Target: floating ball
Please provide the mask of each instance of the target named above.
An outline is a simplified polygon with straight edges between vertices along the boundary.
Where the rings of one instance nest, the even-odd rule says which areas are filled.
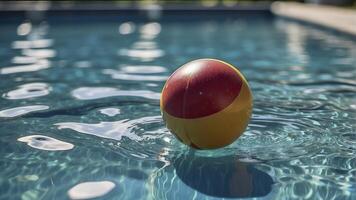
[[[247,126],[251,115],[252,107],[252,95],[246,80],[240,72],[233,66],[225,62],[214,59],[200,59],[189,62],[178,69],[168,78],[163,89],[160,101],[160,106],[163,117],[168,129],[182,142],[196,149],[211,149],[223,147],[230,144],[238,138],[243,132]]]

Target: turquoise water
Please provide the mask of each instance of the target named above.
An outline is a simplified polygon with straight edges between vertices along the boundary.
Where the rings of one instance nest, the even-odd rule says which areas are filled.
[[[102,199],[197,199],[244,198],[277,199],[356,199],[356,41],[352,38],[314,27],[271,17],[221,17],[213,19],[198,15],[190,20],[173,17],[168,20],[152,22],[138,21],[108,20],[92,18],[88,21],[52,20],[33,23],[26,21],[0,23],[0,167],[0,199],[60,199],[94,197]],[[192,59],[210,57],[224,60],[238,67],[248,80],[254,94],[254,107],[252,119],[244,135],[228,147],[214,151],[195,151],[181,144],[165,127],[160,114],[159,105],[160,92],[167,77],[178,67]]]

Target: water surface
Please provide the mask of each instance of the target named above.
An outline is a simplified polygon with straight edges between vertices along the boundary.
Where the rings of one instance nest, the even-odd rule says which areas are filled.
[[[106,199],[206,199],[233,198],[292,199],[356,199],[356,193],[356,43],[353,38],[290,21],[269,17],[242,17],[233,15],[214,19],[197,16],[188,21],[173,16],[169,20],[147,21],[117,19],[113,20],[104,20],[99,17],[89,22],[46,20],[30,24],[27,20],[11,23],[0,22],[0,146],[0,199],[58,199],[100,197]],[[254,94],[254,107],[252,119],[244,135],[228,147],[214,151],[193,151],[176,140],[165,127],[160,115],[159,104],[160,93],[166,79],[178,67],[191,60],[206,57],[222,59],[236,66],[246,77]]]

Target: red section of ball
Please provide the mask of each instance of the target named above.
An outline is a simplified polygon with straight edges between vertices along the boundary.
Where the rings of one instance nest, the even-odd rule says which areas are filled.
[[[162,102],[164,110],[169,114],[175,117],[192,119],[207,116],[218,112],[230,105],[239,94],[242,84],[241,78],[236,71],[226,64],[217,60],[209,59],[200,59],[188,63],[179,68],[167,81],[164,89],[162,93]]]

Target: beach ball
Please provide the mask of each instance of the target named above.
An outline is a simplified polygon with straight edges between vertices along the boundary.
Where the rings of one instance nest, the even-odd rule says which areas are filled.
[[[161,113],[167,127],[176,137],[180,141],[196,149],[213,149],[223,147],[232,143],[243,133],[247,126],[252,113],[252,94],[247,82],[243,75],[234,67],[226,62],[214,59],[199,59],[187,63],[176,70],[167,80],[162,91],[160,102]]]

